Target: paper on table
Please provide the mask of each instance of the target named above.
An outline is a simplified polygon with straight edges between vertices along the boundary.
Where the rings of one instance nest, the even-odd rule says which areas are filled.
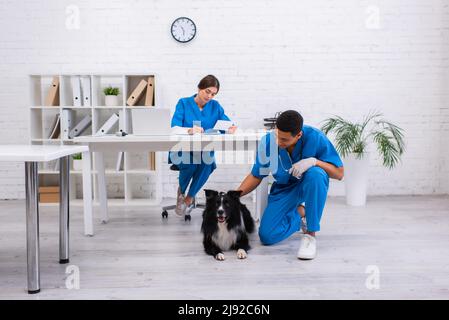
[[[233,124],[233,122],[232,121],[222,120],[218,120],[213,129],[219,130],[223,130],[227,131]]]

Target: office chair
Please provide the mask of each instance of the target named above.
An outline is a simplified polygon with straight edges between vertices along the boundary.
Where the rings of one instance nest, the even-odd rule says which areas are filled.
[[[161,213],[163,220],[164,218],[166,219],[168,218],[168,214],[167,210],[172,210],[176,208],[176,204],[174,205],[163,206],[162,209],[163,210],[162,215]],[[192,203],[193,205],[193,209],[198,208],[205,208],[205,204],[200,204],[196,203],[196,199],[194,198]],[[175,171],[179,171],[179,167],[177,165],[173,164],[170,166],[170,170]],[[191,219],[190,213],[186,213],[184,217],[185,222],[186,221],[190,221]]]

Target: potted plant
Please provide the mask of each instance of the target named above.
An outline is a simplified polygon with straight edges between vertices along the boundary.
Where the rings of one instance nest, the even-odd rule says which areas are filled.
[[[105,95],[105,105],[108,106],[118,106],[119,104],[118,96],[120,92],[119,88],[118,87],[114,87],[110,86],[105,88],[104,87],[103,91]]]
[[[77,153],[77,154],[72,155],[73,163],[73,170],[78,171],[82,171],[82,155],[81,153]]]
[[[383,165],[392,170],[400,160],[400,158],[404,151],[403,130],[397,126],[388,121],[383,118],[383,114],[376,112],[370,112],[361,123],[353,123],[338,116],[335,116],[324,120],[321,129],[325,134],[333,133],[335,137],[335,145],[337,150],[343,158],[345,169],[345,180],[346,204],[354,206],[362,206],[366,204],[366,195],[368,176],[369,155],[367,151],[367,146],[370,139],[374,143],[382,159]]]

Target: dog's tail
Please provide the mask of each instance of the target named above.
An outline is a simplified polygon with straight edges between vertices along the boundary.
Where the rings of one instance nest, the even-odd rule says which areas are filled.
[[[241,204],[240,208],[242,215],[245,228],[248,233],[252,233],[254,231],[255,225],[255,224],[250,212],[244,204]]]

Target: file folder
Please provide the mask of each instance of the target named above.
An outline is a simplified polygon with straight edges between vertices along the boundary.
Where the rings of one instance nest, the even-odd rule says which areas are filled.
[[[71,77],[71,81],[73,96],[73,106],[78,107],[82,105],[81,99],[81,90],[80,77],[78,76],[73,76]]]
[[[91,125],[92,119],[90,115],[86,115],[70,132],[69,135],[69,139],[73,139],[75,137],[80,135],[81,134]]]
[[[115,113],[114,113],[103,125],[97,132],[95,135],[95,136],[99,136],[107,134],[119,120],[119,115]]]
[[[124,110],[119,110],[119,132],[126,132],[127,129],[126,128],[125,114]]]
[[[142,79],[133,91],[129,97],[127,101],[127,103],[129,106],[133,106],[138,102],[145,90],[147,86],[147,81],[146,81],[143,79]]]
[[[124,152],[119,152],[118,155],[116,167],[116,170],[117,172],[123,170],[124,154]]]
[[[154,106],[154,77],[149,77],[147,83],[146,95],[145,102],[145,106]]]
[[[52,81],[51,86],[47,94],[45,101],[45,106],[58,106],[59,104],[59,78],[58,76],[54,76]]]
[[[63,109],[62,111],[61,124],[62,138],[65,139],[69,139],[69,134],[71,130],[74,125],[75,117],[76,117],[75,112],[74,110],[67,109]]]
[[[90,77],[88,76],[82,76],[81,79],[82,90],[83,102],[83,106],[91,106],[91,84]]]
[[[54,121],[51,127],[50,128],[50,132],[49,139],[56,139],[59,137],[60,133],[60,115],[59,112],[56,116]]]

